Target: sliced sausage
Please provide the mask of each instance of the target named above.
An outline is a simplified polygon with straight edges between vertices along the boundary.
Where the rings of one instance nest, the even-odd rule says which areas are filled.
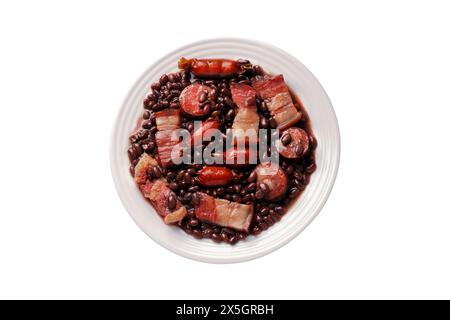
[[[286,174],[283,169],[276,164],[269,162],[258,164],[255,170],[257,177],[257,185],[264,183],[267,188],[264,194],[264,199],[271,201],[276,201],[282,198],[285,194],[288,188],[288,178]]]
[[[283,157],[292,159],[301,157],[308,152],[309,148],[309,140],[308,135],[305,130],[297,127],[291,127],[283,132],[280,138],[277,142],[277,147],[279,152]],[[290,140],[290,142],[286,145],[283,144],[283,140]],[[291,139],[286,139],[288,135]]]
[[[198,171],[197,175],[199,183],[204,186],[210,187],[213,186],[225,186],[231,183],[234,176],[233,171],[228,168],[224,167],[212,166],[207,166]]]
[[[192,72],[195,76],[200,77],[206,78],[217,77],[230,77],[235,76],[251,67],[250,62],[242,63],[236,60],[220,59],[187,59],[183,57],[179,59],[178,66],[180,68]]]
[[[200,96],[204,91],[209,95],[212,89],[209,87],[198,83],[194,83],[185,88],[181,93],[179,99],[181,104],[181,108],[184,113],[188,116],[196,118],[206,117],[212,110],[211,106],[210,108],[202,107],[200,101]]]

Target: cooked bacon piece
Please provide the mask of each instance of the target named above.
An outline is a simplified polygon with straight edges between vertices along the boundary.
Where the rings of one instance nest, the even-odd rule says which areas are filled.
[[[206,78],[215,77],[231,77],[236,75],[244,71],[250,64],[247,60],[244,64],[239,61],[223,59],[188,59],[181,57],[178,63],[178,68],[186,70],[192,72],[195,76],[200,77]]]
[[[181,106],[182,111],[188,116],[196,118],[205,117],[211,112],[212,108],[201,107],[199,99],[202,92],[206,92],[207,95],[209,95],[212,89],[206,85],[202,85],[198,83],[194,83],[186,87],[181,93],[179,98]]]
[[[135,167],[135,174],[134,178],[137,184],[140,185],[145,184],[147,179],[147,173],[149,169],[153,167],[158,165],[157,161],[154,159],[149,155],[145,153],[144,153],[139,160],[139,161]]]
[[[214,129],[219,130],[221,125],[220,121],[216,120],[206,120],[208,121],[203,121],[200,127],[194,130],[192,134],[192,144],[194,144],[194,142],[200,143],[204,140],[209,140],[213,133],[213,132],[214,131],[209,129]]]
[[[257,79],[251,83],[253,87],[257,92],[260,98],[264,100],[272,98],[280,93],[289,93],[289,89],[285,83],[283,75],[269,76],[266,75],[262,78]]]
[[[203,221],[238,230],[248,232],[249,227],[253,216],[253,206],[249,205],[241,204],[223,199],[217,199],[204,193],[198,192],[199,202],[195,209],[195,214],[197,218]]]
[[[234,176],[233,171],[225,167],[211,166],[207,166],[199,170],[197,174],[198,180],[201,185],[209,187],[212,186],[225,186],[230,184]]]
[[[182,206],[180,201],[177,198],[175,208],[172,210],[169,209],[168,204],[168,200],[171,195],[176,198],[175,193],[167,186],[167,182],[163,179],[156,179],[153,183],[149,192],[144,192],[144,196],[149,199],[152,204],[159,215],[164,216],[164,222],[168,224],[180,221],[183,219],[187,212],[186,208]]]
[[[155,180],[149,180],[147,174],[148,170],[158,166],[157,160],[146,154],[145,153],[140,159],[135,169],[135,180],[144,196],[149,199],[158,214],[164,217],[164,221],[168,224],[181,221],[187,213],[186,209],[176,197],[175,193],[168,188],[166,180],[162,178]],[[168,206],[168,199],[171,194],[177,201],[174,209],[170,210]]]
[[[286,174],[283,169],[276,164],[271,162],[266,162],[258,165],[255,169],[257,176],[257,181],[258,185],[263,182],[268,188],[268,192],[265,193],[264,198],[269,201],[276,201],[282,198],[286,192],[288,187],[288,178]]]
[[[179,136],[171,130],[166,130],[162,131],[158,131],[155,136],[160,162],[163,167],[168,167],[173,165],[172,159],[172,155],[177,155],[176,151],[177,152],[181,152],[182,148],[179,142]]]
[[[155,113],[156,121],[156,123],[158,131],[171,130],[179,128],[181,124],[181,120],[180,111],[179,109],[166,109]]]
[[[263,78],[253,81],[252,85],[256,90],[261,99],[268,100],[267,107],[277,124],[277,128],[281,130],[288,128],[296,123],[301,118],[301,114],[294,105],[287,86],[282,75],[278,75],[273,77],[269,76],[264,76]]]
[[[241,139],[248,143],[256,143],[258,138],[259,120],[256,104],[256,91],[251,86],[244,84],[231,84],[230,88],[232,94],[232,98],[238,107],[237,113],[234,119],[232,127],[233,139]]]
[[[257,160],[258,154],[257,145],[250,145],[250,146],[243,148],[234,147],[234,148],[227,149],[224,155],[224,163],[228,166],[235,168],[239,168],[247,166],[250,164],[255,164]]]
[[[238,108],[252,107],[256,107],[256,90],[252,87],[246,84],[234,83],[233,82],[230,86],[232,97],[233,102],[238,106]]]
[[[307,133],[303,129],[296,127],[291,127],[282,133],[280,138],[277,142],[277,147],[280,154],[286,158],[299,158],[308,152],[309,148],[309,138]],[[290,135],[291,139],[289,144],[285,146],[281,143],[281,139],[286,135]]]

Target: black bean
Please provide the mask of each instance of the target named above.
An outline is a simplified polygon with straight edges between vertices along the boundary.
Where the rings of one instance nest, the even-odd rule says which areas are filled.
[[[298,170],[295,170],[293,175],[295,179],[301,180],[303,178],[303,174],[300,170],[296,169]]]
[[[195,192],[193,192],[191,197],[192,203],[195,207],[196,206],[199,204],[200,200],[197,193]]]
[[[263,113],[268,111],[267,103],[264,101],[261,102],[260,111]]]
[[[228,242],[231,244],[234,244],[238,242],[239,238],[235,236],[232,236],[230,237]]]
[[[168,74],[163,74],[165,75],[162,75],[159,81],[161,85],[165,85],[169,80],[169,79],[167,75]]]
[[[167,173],[167,178],[170,179],[175,179],[176,177],[176,173],[172,171],[171,171]]]
[[[254,74],[257,75],[263,75],[264,73],[263,68],[262,70],[261,66],[257,65],[253,65],[253,68],[252,69]]]
[[[297,197],[299,195],[300,191],[297,187],[292,188],[289,192],[289,198],[292,198],[290,199]]]
[[[128,150],[128,156],[130,161],[132,161],[138,157],[138,156],[133,147],[130,147]]]
[[[256,171],[252,171],[252,173],[248,176],[247,181],[247,182],[251,183],[256,181],[257,177],[257,175]]]
[[[229,240],[228,234],[227,234],[223,232],[221,234],[220,232],[220,237],[221,237],[223,241],[228,242]]]
[[[212,238],[213,241],[217,242],[221,242],[222,240],[222,239],[219,233],[213,233],[211,238]]]
[[[276,118],[271,117],[269,121],[269,124],[271,128],[275,128],[277,127],[277,123],[275,119]]]
[[[286,133],[282,135],[281,139],[281,143],[285,146],[287,146],[291,141],[291,135],[288,133]]]
[[[263,207],[260,212],[260,215],[264,216],[268,214],[269,214],[269,208],[267,207]]]
[[[142,117],[143,117],[144,120],[148,120],[149,119],[151,114],[150,113],[148,110],[145,110]]]
[[[151,87],[152,90],[160,90],[161,86],[162,85],[158,82],[156,82],[152,84]]]
[[[287,173],[285,174],[291,175],[293,173],[294,169],[295,168],[291,165],[288,165],[285,171]]]
[[[169,184],[169,188],[172,190],[177,190],[179,187],[177,183],[176,182],[172,182]]]
[[[242,202],[246,203],[252,201],[253,199],[251,194],[247,194],[242,198]]]
[[[221,91],[222,96],[226,97],[230,97],[231,95],[231,93],[229,89],[227,88],[222,88]]]
[[[211,111],[211,104],[207,103],[203,108],[203,112],[206,114],[209,114]]]
[[[149,120],[147,120],[142,123],[142,127],[145,129],[150,129],[152,126],[152,122]]]
[[[256,183],[253,182],[251,183],[246,187],[247,191],[250,191],[251,192],[255,190],[256,188]]]
[[[259,200],[263,198],[264,197],[264,193],[260,190],[257,190],[255,193],[255,198]]]
[[[211,116],[215,118],[219,118],[221,116],[221,112],[217,110],[213,112],[212,112]]]
[[[153,173],[153,169],[152,171],[151,169],[147,171],[147,177],[150,181],[151,180],[154,178]]]
[[[231,120],[235,117],[235,113],[234,109],[231,109],[226,113],[225,118],[227,120]]]
[[[269,186],[268,188],[267,184],[263,183],[261,183],[258,185],[259,189],[264,193],[262,194],[266,194],[269,190]]]
[[[269,127],[269,123],[267,119],[268,118],[262,117],[261,118],[260,123],[260,127],[264,129],[267,129]]]
[[[310,144],[313,150],[314,149],[317,147],[317,142],[316,138],[312,135],[310,135],[309,138]]]
[[[176,207],[177,201],[176,196],[172,193],[171,193],[168,198],[168,209],[170,210],[174,210]]]
[[[200,103],[202,103],[206,101],[207,99],[207,92],[205,91],[201,91],[199,95],[199,99],[198,99]]]
[[[317,164],[313,163],[311,164],[308,166],[307,166],[305,170],[307,174],[308,173],[310,174],[313,173],[316,169],[316,165]]]
[[[175,73],[170,73],[168,76],[168,80],[172,83],[176,82],[177,81],[177,77]]]
[[[217,99],[218,92],[219,91],[215,88],[211,90],[210,93],[210,98],[213,102],[214,101]]]
[[[231,108],[235,107],[234,106],[234,104],[232,100],[229,96],[226,96],[224,99],[225,104]]]
[[[213,229],[207,228],[202,230],[202,234],[204,238],[211,238],[213,231],[211,230]]]
[[[282,215],[286,212],[285,211],[284,207],[280,206],[276,206],[278,207],[275,207],[275,212],[281,215]]]
[[[303,153],[304,149],[302,145],[301,144],[297,144],[299,145],[296,145],[294,149],[294,153],[298,156],[301,156]]]
[[[224,195],[225,193],[225,188],[221,187],[220,186],[217,190],[217,194],[220,195]]]
[[[196,175],[197,172],[196,171],[194,168],[189,168],[188,170],[187,168],[187,173],[191,175]]]
[[[236,184],[231,188],[233,188],[233,192],[235,193],[239,193],[241,190],[241,185],[237,184]]]
[[[236,194],[232,196],[232,200],[235,202],[240,203],[241,201],[241,197],[238,195]]]
[[[261,229],[257,226],[255,226],[252,230],[252,234],[255,235],[257,235],[261,233]]]
[[[198,229],[194,229],[192,235],[193,233],[193,236],[197,239],[201,239],[203,238],[202,231]]]
[[[162,175],[162,173],[159,167],[153,167],[152,169],[152,173],[155,178],[160,178]]]

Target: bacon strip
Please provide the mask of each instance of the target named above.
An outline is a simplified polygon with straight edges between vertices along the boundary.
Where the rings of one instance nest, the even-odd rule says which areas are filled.
[[[237,141],[243,141],[247,144],[255,144],[258,140],[259,118],[256,105],[256,91],[251,86],[244,84],[234,83],[230,85],[232,98],[238,107],[237,113],[232,124],[232,137],[237,140],[232,141],[237,144]]]
[[[278,75],[273,77],[269,76],[264,76],[263,78],[253,81],[252,85],[255,89],[260,97],[265,100],[270,100],[267,104],[268,109],[275,120],[277,124],[277,128],[281,130],[288,128],[293,125],[299,120],[301,119],[301,114],[294,105],[287,86],[282,75]]]
[[[253,206],[249,205],[241,204],[223,199],[217,199],[204,193],[197,192],[199,199],[199,203],[195,208],[195,214],[197,218],[203,221],[226,227],[232,228],[241,231],[248,232],[253,214]]]
[[[173,165],[172,158],[172,152],[181,152],[182,150],[181,146],[179,143],[179,138],[177,134],[173,134],[173,130],[165,130],[156,132],[155,137],[156,143],[157,145],[160,162],[163,167],[168,167]]]
[[[169,130],[171,130],[179,128],[181,124],[181,120],[180,111],[179,109],[166,109],[155,113],[157,129],[160,131]]]
[[[147,154],[143,154],[135,168],[135,180],[142,193],[151,203],[159,215],[163,217],[166,224],[174,223],[182,220],[187,213],[186,209],[177,198],[176,207],[172,211],[168,207],[168,200],[170,195],[176,196],[172,190],[168,188],[166,179],[162,178],[155,180],[149,180],[147,176],[147,171],[159,165],[156,160]]]

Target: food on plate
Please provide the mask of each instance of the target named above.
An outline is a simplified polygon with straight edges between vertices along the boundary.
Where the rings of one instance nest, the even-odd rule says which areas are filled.
[[[316,168],[315,149],[317,145],[308,116],[300,100],[289,88],[283,75],[266,73],[262,67],[243,59],[180,58],[178,62],[179,71],[163,75],[150,86],[150,91],[143,102],[144,110],[136,128],[129,138],[128,156],[130,160],[130,171],[140,192],[166,224],[178,227],[198,239],[211,239],[215,242],[234,244],[250,236],[256,236],[283,218],[292,203],[299,200]],[[278,130],[279,138],[275,135],[269,130]],[[178,162],[181,156],[188,162]]]

